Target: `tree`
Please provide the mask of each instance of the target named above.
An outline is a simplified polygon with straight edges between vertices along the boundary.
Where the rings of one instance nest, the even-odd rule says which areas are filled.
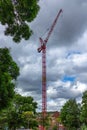
[[[35,115],[37,106],[37,104],[32,97],[28,96],[29,97],[21,96],[20,94],[16,94],[13,101],[13,106],[11,110],[10,108],[7,115],[8,119],[8,124],[9,128],[15,130],[17,128],[18,128],[22,126],[27,127],[28,125],[28,121],[30,124],[30,126],[32,126],[32,122],[35,122],[35,120],[33,120],[30,122],[29,121],[29,117],[32,117],[29,115],[33,115],[34,119],[35,119]],[[25,119],[25,115],[27,118],[28,119]]]
[[[14,102],[16,110],[20,112],[21,113],[27,111],[32,111],[35,115],[36,112],[37,104],[34,100],[33,97],[29,96],[21,96],[20,94],[16,94],[14,100]]]
[[[7,127],[7,110],[3,110],[1,111],[0,112],[0,129],[5,129],[3,128]]]
[[[26,122],[27,120],[28,127],[29,129],[29,125],[31,118],[32,120],[33,114],[33,112],[31,111],[27,111],[22,113],[22,117],[25,118]]]
[[[32,111],[26,111],[22,113],[22,117],[25,123],[25,127],[29,129],[30,128],[35,129],[38,125],[38,123],[35,116]]]
[[[10,54],[10,52],[8,48],[5,48],[1,49],[0,47],[0,110],[1,110],[8,106],[14,95],[15,91],[14,92],[15,84],[15,79],[16,81],[18,74],[19,76],[19,69],[17,65],[13,60]]]
[[[84,123],[87,127],[87,92],[86,90],[83,94],[82,98],[82,102],[81,113],[80,118],[82,123]]]
[[[64,125],[66,127],[70,130],[75,130],[80,127],[80,119],[79,118],[80,114],[80,110],[78,104],[77,104],[75,99],[71,99],[66,102],[61,110],[61,116],[60,114],[61,121]]]
[[[3,26],[4,24],[6,28],[5,29],[5,35],[10,35],[12,36],[14,41],[17,42],[21,42],[19,41],[23,38],[26,40],[28,40],[32,33],[31,29],[29,27],[28,22],[32,22],[37,15],[37,14],[39,10],[38,0],[0,0],[0,21]]]

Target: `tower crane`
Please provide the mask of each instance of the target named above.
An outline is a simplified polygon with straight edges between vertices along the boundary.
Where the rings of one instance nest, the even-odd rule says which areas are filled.
[[[42,51],[42,115],[43,119],[44,119],[46,115],[47,104],[46,101],[47,103],[46,99],[47,95],[46,97],[46,45],[53,30],[56,24],[59,17],[62,12],[62,9],[60,9],[54,21],[53,22],[53,23],[50,29],[46,38],[45,39],[44,41],[41,37],[39,39],[41,46],[37,49],[39,53]]]

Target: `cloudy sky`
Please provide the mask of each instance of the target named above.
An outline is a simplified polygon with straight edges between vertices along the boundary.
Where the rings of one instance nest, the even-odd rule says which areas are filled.
[[[40,10],[37,16],[33,22],[29,24],[34,33],[33,34],[31,38],[27,41],[22,40],[21,43],[17,44],[12,41],[11,37],[8,37],[4,36],[4,26],[3,28],[0,24],[0,47],[10,47],[11,49],[11,53],[13,58],[20,68],[20,75],[17,82],[16,89],[20,94],[24,95],[33,96],[33,97],[38,104],[38,110],[36,111],[41,111],[42,103],[42,94],[41,96],[42,91],[41,78],[42,73],[41,68],[42,70],[41,59],[42,59],[41,55],[42,54],[37,52],[37,49],[40,45],[39,41],[39,37],[41,37],[45,39],[50,28],[59,10],[62,8],[63,12],[60,16],[49,40],[47,44],[47,110],[50,111],[56,110],[60,110],[62,106],[67,100],[71,98],[76,98],[77,102],[81,102],[82,93],[86,90],[87,90],[87,0],[39,0]]]

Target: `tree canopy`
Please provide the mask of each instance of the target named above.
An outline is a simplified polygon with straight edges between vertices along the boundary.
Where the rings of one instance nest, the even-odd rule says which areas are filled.
[[[61,116],[60,114],[61,118],[61,121],[64,125],[65,126],[70,130],[78,130],[76,129],[80,127],[80,117],[79,119],[80,115],[80,112],[79,105],[77,104],[75,99],[71,99],[66,102],[61,110]]]
[[[20,94],[16,94],[14,100],[14,102],[16,110],[19,109],[17,110],[21,113],[27,111],[32,111],[34,114],[36,112],[37,104],[38,103],[34,102],[34,99],[30,96],[21,96]]]
[[[37,104],[31,96],[25,97],[27,96],[21,96],[20,94],[16,94],[14,97],[13,103],[13,107],[9,110],[7,117],[8,117],[8,125],[10,129],[14,129],[19,128],[22,126],[25,126],[23,127],[28,128],[28,126],[32,127],[36,125],[37,127],[37,122],[35,120],[35,116],[37,105]],[[35,125],[32,124],[35,122]]]
[[[27,128],[29,127],[34,129],[35,130],[36,127],[38,127],[38,123],[36,117],[36,112],[37,104],[34,100],[33,97],[29,96],[28,97],[20,95],[20,94],[15,93],[14,97],[11,103],[8,108],[4,109],[1,111],[0,112],[0,127],[1,129],[5,129],[7,127],[8,129],[17,130],[15,129],[20,128],[22,127]]]
[[[87,92],[86,90],[83,94],[82,99],[82,105],[81,110],[81,114],[80,118],[82,123],[84,123],[87,127]]]
[[[0,110],[8,106],[10,101],[13,97],[14,93],[15,81],[16,80],[18,75],[19,75],[19,68],[12,58],[10,54],[10,52],[8,48],[3,48],[2,50],[0,47]]]
[[[37,14],[39,10],[38,0],[0,0],[0,21],[3,26],[4,24],[6,28],[5,29],[5,35],[9,35],[12,36],[14,41],[16,42],[20,42],[22,38],[26,40],[28,40],[32,33],[32,31],[29,27],[28,22],[32,22],[37,15]]]

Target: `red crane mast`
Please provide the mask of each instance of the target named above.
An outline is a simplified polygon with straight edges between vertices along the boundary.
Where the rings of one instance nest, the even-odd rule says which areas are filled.
[[[38,48],[38,50],[39,54],[42,50],[42,112],[43,120],[45,118],[46,114],[47,107],[47,103],[45,102],[47,102],[46,97],[46,45],[51,34],[55,26],[60,15],[62,11],[62,10],[61,8],[57,15],[50,29],[46,38],[45,39],[44,41],[41,37],[39,38],[41,46]]]

